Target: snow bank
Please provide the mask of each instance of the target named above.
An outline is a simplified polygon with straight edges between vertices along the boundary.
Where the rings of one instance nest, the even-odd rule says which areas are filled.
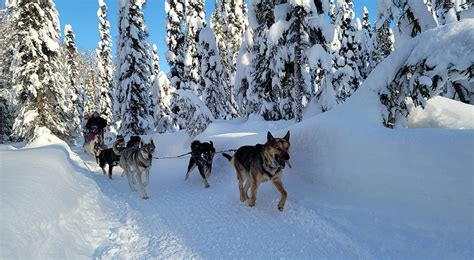
[[[412,108],[408,117],[407,126],[410,128],[436,128],[459,129],[474,129],[474,106],[443,97],[436,97],[428,100],[427,105],[424,109],[420,107],[416,107]]]
[[[56,259],[77,258],[89,258],[100,255],[101,244],[108,240],[109,230],[118,224],[110,217],[106,206],[108,203],[95,183],[84,175],[91,174],[84,167],[76,164],[79,159],[73,155],[65,143],[59,140],[45,128],[41,128],[35,133],[42,135],[23,149],[1,151],[0,192],[0,197],[2,208],[0,234],[0,258],[5,259],[17,258],[24,259],[52,258]]]

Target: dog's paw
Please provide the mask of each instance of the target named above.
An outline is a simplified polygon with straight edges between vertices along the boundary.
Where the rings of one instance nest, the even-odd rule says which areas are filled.
[[[141,197],[146,200],[146,199],[150,199],[148,198],[150,197],[146,196]]]
[[[250,207],[254,207],[255,205],[255,201],[251,201],[251,199],[248,203],[249,208]]]
[[[204,186],[206,187],[204,188],[209,188],[211,186],[208,184]]]
[[[279,204],[278,202],[278,209],[279,211],[283,211],[285,204],[284,202],[280,202]]]

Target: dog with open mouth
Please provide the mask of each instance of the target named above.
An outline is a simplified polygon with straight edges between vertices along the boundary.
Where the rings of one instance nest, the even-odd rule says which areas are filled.
[[[283,211],[287,197],[287,193],[281,180],[284,168],[287,164],[291,168],[289,151],[290,149],[290,131],[282,138],[274,138],[270,132],[267,133],[267,142],[264,144],[258,144],[254,146],[243,146],[238,149],[232,157],[224,152],[222,156],[226,157],[235,168],[237,176],[240,195],[240,200],[243,202],[247,200],[250,207],[255,206],[258,187],[262,182],[271,181],[280,193],[281,195],[278,205],[278,210]],[[248,195],[249,188],[251,192],[250,198]]]

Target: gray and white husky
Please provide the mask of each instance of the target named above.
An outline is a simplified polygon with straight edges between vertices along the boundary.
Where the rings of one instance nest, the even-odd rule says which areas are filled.
[[[135,177],[139,184],[143,199],[149,199],[145,189],[149,182],[150,169],[152,164],[153,154],[156,147],[152,139],[151,142],[144,145],[140,147],[135,147],[127,148],[121,152],[120,157],[119,164],[123,169],[127,177],[129,186],[132,192],[136,191],[134,186],[135,182]],[[146,175],[145,181],[142,180],[142,174]]]

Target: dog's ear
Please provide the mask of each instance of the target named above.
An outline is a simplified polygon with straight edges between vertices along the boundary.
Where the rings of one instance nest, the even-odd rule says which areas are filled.
[[[289,130],[283,138],[284,139],[289,142],[290,136],[290,132]]]
[[[275,139],[269,131],[268,131],[267,135],[267,139],[268,143],[273,144],[275,140]]]
[[[213,146],[213,142],[211,141],[208,142]]]
[[[152,146],[155,147],[156,147],[154,143],[153,138],[151,138],[151,140],[150,144],[154,145]]]
[[[191,150],[197,151],[199,148],[200,150],[201,142],[197,140],[196,140],[192,142],[191,145]]]

